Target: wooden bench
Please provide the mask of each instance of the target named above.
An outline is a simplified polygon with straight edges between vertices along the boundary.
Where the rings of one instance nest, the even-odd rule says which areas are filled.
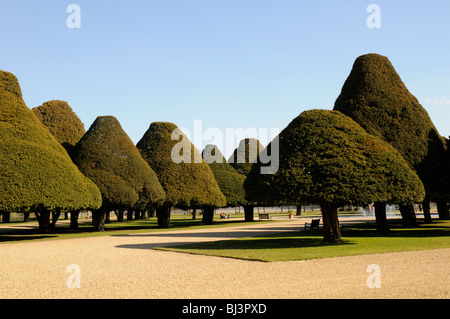
[[[310,222],[312,223],[305,223],[305,230],[309,229],[310,230],[315,229],[319,229],[320,219],[314,219]]]
[[[272,219],[268,213],[261,213],[263,214],[259,214],[259,220],[270,220]]]

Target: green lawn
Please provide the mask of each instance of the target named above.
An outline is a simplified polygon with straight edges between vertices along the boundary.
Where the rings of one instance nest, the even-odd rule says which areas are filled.
[[[423,224],[417,228],[403,228],[402,226],[393,224],[389,235],[380,235],[375,232],[375,223],[370,223],[342,228],[342,242],[334,244],[323,243],[321,231],[303,231],[279,234],[268,236],[183,245],[179,246],[159,248],[158,249],[197,254],[201,254],[268,262],[301,260],[382,253],[443,248],[450,248],[450,221],[436,221],[432,224],[427,225]]]

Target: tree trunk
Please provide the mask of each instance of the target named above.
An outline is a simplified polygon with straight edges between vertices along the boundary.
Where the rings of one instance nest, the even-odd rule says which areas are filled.
[[[205,225],[211,225],[213,224],[214,212],[215,208],[212,206],[206,206],[208,207],[204,207],[203,212],[203,221]]]
[[[248,205],[243,205],[244,209],[245,221],[248,222],[253,222],[254,220],[254,206]]]
[[[303,206],[299,205],[295,208],[297,208],[296,211],[296,216],[301,216],[301,211],[302,207]]]
[[[374,202],[375,213],[377,228],[377,232],[384,234],[389,232],[390,231],[390,227],[389,227],[386,215],[386,203],[384,202],[376,202],[375,204]]]
[[[192,211],[192,220],[195,220],[196,218],[196,208],[193,208]]]
[[[40,208],[36,210],[35,214],[38,221],[39,227],[39,231],[44,233],[48,233],[49,232],[51,228],[50,217],[50,211],[44,208]]]
[[[124,220],[124,211],[120,209],[119,210],[115,210],[115,212],[117,219],[118,222],[123,222]]]
[[[71,211],[70,216],[70,224],[69,229],[74,230],[78,230],[78,220],[80,211],[78,210],[74,211]]]
[[[99,232],[103,232],[105,231],[106,211],[104,210],[97,210],[92,212],[93,225],[94,231]]]
[[[341,241],[341,232],[338,218],[337,209],[335,206],[321,205],[321,208],[323,221],[324,241],[330,243],[335,243]]]
[[[429,224],[432,223],[431,211],[430,206],[430,201],[426,199],[425,199],[422,204],[423,211],[424,215],[424,222],[425,224]]]
[[[448,203],[444,200],[440,200],[436,202],[438,214],[440,220],[448,220],[450,219],[449,208]]]
[[[3,218],[2,222],[5,223],[10,223],[10,219],[11,213],[9,212],[3,212]]]
[[[133,220],[133,211],[129,209],[128,211],[127,209],[127,221],[129,221]]]
[[[156,210],[154,209],[150,209],[149,213],[149,217],[155,217],[156,215]]]
[[[28,222],[30,219],[30,212],[26,212],[24,213],[23,214],[24,218],[24,222]]]
[[[58,209],[54,212],[52,212],[52,217],[51,228],[54,229],[58,220],[61,215],[61,211],[62,210]]]
[[[406,227],[417,227],[418,225],[413,205],[409,204],[411,205],[399,205],[399,206],[403,221],[403,225]]]
[[[170,226],[170,217],[171,207],[165,206],[159,206],[156,211],[158,222],[158,227],[161,228],[169,228]]]
[[[108,210],[109,211],[105,211],[105,224],[107,224],[111,223],[110,215],[110,211]]]

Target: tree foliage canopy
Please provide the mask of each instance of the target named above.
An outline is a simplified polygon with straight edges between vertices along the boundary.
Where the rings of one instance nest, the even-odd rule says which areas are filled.
[[[155,173],[141,156],[138,150],[121,126],[118,120],[112,116],[99,116],[94,122],[86,133],[77,144],[74,150],[73,159],[83,173],[94,181],[100,189],[103,199],[103,207],[110,209],[125,209],[137,207],[143,208],[161,203],[165,198],[165,193]]]
[[[58,142],[64,146],[69,153],[82,137],[85,133],[85,129],[82,122],[72,109],[67,102],[58,100],[53,100],[44,103],[40,106],[33,108],[32,110],[36,116],[48,129],[55,137]]]
[[[32,210],[39,207],[49,210],[59,209],[66,210],[97,208],[101,206],[101,194],[93,182],[83,175],[73,163],[65,150],[44,125],[34,116],[32,111],[25,105],[18,80],[14,75],[8,72],[0,71],[0,133],[2,137],[0,144],[0,161],[2,166],[0,173],[0,210],[7,211],[21,211]]]
[[[416,170],[427,190],[428,195],[432,197],[439,192],[439,186],[437,180],[442,173],[442,160],[444,152],[444,142],[435,127],[426,111],[408,90],[395,70],[388,58],[377,54],[367,54],[357,58],[350,73],[343,86],[341,93],[335,103],[334,110],[340,111],[353,119],[369,133],[385,140],[395,147],[402,155],[412,168]]]
[[[246,138],[241,140],[238,146],[230,157],[228,163],[234,168],[241,174],[246,175],[250,172],[253,164],[257,162],[259,154],[264,148],[258,139],[252,138]]]
[[[220,188],[226,199],[227,205],[233,207],[243,205],[246,203],[245,198],[245,192],[243,186],[245,176],[239,173],[228,163],[227,163],[225,158],[216,145],[208,144],[202,152],[202,156],[209,165]]]
[[[337,111],[312,110],[304,112],[290,123],[280,134],[278,138],[280,151],[279,170],[274,174],[263,175],[259,173],[260,162],[254,165],[244,184],[248,200],[264,203],[268,205],[314,203],[326,206],[341,206],[349,204],[365,204],[381,201],[396,203],[408,203],[422,200],[424,195],[423,185],[418,177],[409,167],[399,152],[386,142],[368,133],[350,118]],[[270,151],[272,142],[263,152]]]
[[[164,122],[156,122],[151,124],[149,128],[140,141],[136,145],[143,157],[150,165],[156,173],[166,193],[166,206],[171,206],[183,208],[209,206],[222,207],[226,205],[226,200],[219,187],[209,166],[202,158],[200,153],[175,124]]]
[[[446,143],[446,154],[444,162],[445,162],[444,167],[444,173],[442,177],[442,183],[444,190],[444,199],[448,202],[450,202],[450,140],[446,138],[444,138],[444,139]]]

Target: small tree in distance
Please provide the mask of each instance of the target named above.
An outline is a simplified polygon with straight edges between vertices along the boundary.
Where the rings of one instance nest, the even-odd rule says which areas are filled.
[[[337,111],[312,110],[304,112],[290,123],[280,134],[278,138],[280,151],[279,169],[276,173],[263,175],[259,171],[260,163],[255,164],[244,183],[248,200],[255,201],[270,205],[284,201],[307,202],[319,204],[322,210],[324,242],[338,242],[341,238],[337,208],[346,205],[358,205],[376,202],[388,202],[408,204],[423,200],[424,188],[419,178],[409,167],[399,153],[389,144],[369,134],[350,118]],[[263,152],[270,152],[271,144]]]
[[[225,158],[216,145],[208,144],[202,152],[202,156],[209,165],[220,188],[226,199],[226,207],[235,207],[247,204],[246,203],[245,196],[245,191],[243,187],[245,176],[239,173],[228,163],[227,163]],[[212,224],[213,215],[210,209],[206,209],[204,213],[204,220],[206,224]]]
[[[241,140],[238,146],[230,157],[228,162],[236,171],[244,176],[248,175],[252,169],[253,165],[258,162],[259,156],[264,148],[258,139],[252,138],[246,138]],[[250,222],[254,222],[254,208],[257,202],[246,200],[245,204],[243,204],[244,209],[245,221]]]
[[[241,140],[238,146],[228,160],[228,163],[234,168],[241,174],[245,176],[249,173],[253,165],[257,160],[259,154],[264,148],[258,139],[252,138],[246,138]]]

